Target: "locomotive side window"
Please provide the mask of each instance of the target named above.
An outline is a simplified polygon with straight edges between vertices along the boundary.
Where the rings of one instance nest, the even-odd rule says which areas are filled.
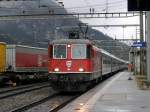
[[[66,45],[54,45],[53,56],[54,58],[61,59],[65,59],[66,57],[67,52],[66,51]]]
[[[72,47],[72,58],[75,59],[85,59],[86,57],[86,45],[82,44],[74,44]]]
[[[48,52],[50,58],[52,58],[53,54],[53,46],[51,45],[49,45]]]
[[[91,58],[92,56],[91,57],[92,53],[92,49],[91,45],[87,45],[87,58]]]

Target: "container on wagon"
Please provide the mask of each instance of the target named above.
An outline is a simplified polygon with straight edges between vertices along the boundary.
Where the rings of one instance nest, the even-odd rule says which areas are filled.
[[[31,73],[36,72],[47,72],[47,63],[48,65],[47,61],[48,57],[47,51],[48,53],[47,49],[44,48],[32,47],[20,45],[7,45],[6,56],[6,67],[7,71],[16,72],[33,72]]]
[[[1,75],[4,71],[5,73],[6,61],[6,43],[2,42],[0,42],[0,73]]]

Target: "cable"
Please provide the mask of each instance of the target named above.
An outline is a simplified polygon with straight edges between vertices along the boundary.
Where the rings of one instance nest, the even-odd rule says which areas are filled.
[[[96,7],[98,6],[99,8],[99,6],[104,7],[107,5],[105,4],[92,4],[94,5],[83,6],[73,7],[69,7],[65,9],[70,9],[83,8]],[[113,4],[127,2],[123,0],[120,1],[117,1],[108,3],[108,5],[112,5]]]
[[[116,2],[112,2],[108,4],[108,8],[114,8],[112,7],[118,8],[116,7],[124,6],[125,2],[124,0],[124,2],[120,1],[121,2],[118,1]],[[98,4],[100,5],[90,5],[93,7],[94,6],[94,10],[95,9],[103,11],[106,11],[106,4]],[[81,9],[85,10],[89,10],[90,7],[84,6],[86,7],[74,7],[74,9],[70,8],[65,8],[69,11],[73,11]]]
[[[119,8],[120,10],[120,7],[124,9],[126,9],[126,5],[125,7],[123,3],[119,3],[121,4],[117,4],[109,5],[109,9],[113,10],[111,9],[114,8],[118,9]],[[104,6],[100,6],[102,7],[98,6],[94,8],[98,11],[96,12],[104,12],[105,11],[106,13],[106,7]],[[81,11],[80,9],[69,9],[68,11],[73,12],[77,12],[79,10]],[[90,9],[88,8],[83,8],[82,11],[87,11],[88,10]],[[110,13],[110,10],[109,11]]]
[[[84,1],[86,2],[87,6],[81,7],[74,7],[66,8],[66,10],[71,11],[73,14],[73,12],[77,12],[77,10],[82,9],[84,9],[82,11],[86,10],[86,11],[90,9],[88,8],[90,8],[92,13],[92,9],[96,10],[94,9],[96,9],[103,12],[104,11],[106,11],[106,4],[99,4],[89,5],[89,3],[85,0]],[[4,7],[0,7],[1,9],[9,11],[9,9],[13,11],[16,10],[18,11],[18,9],[24,11],[28,12],[33,11],[37,12],[38,11],[48,11],[57,9],[61,9],[60,10],[65,8],[57,6],[51,5],[47,6],[49,7],[35,9],[33,8],[25,10],[27,9],[21,9],[18,7],[14,8],[16,7],[10,8]],[[123,8],[123,4],[124,5],[126,1],[122,0],[117,1],[108,3],[108,8],[111,8],[112,11],[112,8],[120,9]],[[90,7],[95,7],[93,8]],[[93,12],[94,14],[94,11]]]
[[[66,9],[69,10],[73,9],[71,10],[80,9],[81,9],[93,7],[104,7],[107,5],[105,4],[97,4],[89,5],[87,2],[87,6],[83,6],[73,7],[64,8]],[[112,5],[115,5],[120,4],[127,1],[122,0],[120,1],[117,1],[108,3],[108,7]],[[64,9],[62,7],[51,5],[47,6],[50,8],[57,9]],[[1,7],[2,8],[12,9],[13,8]],[[15,9],[14,7],[13,9]],[[86,0],[84,0],[84,1],[85,1]]]

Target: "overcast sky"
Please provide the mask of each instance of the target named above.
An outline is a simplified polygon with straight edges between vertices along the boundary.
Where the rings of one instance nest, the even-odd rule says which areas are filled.
[[[71,11],[86,12],[90,11],[89,10],[89,8],[95,8],[95,12],[99,12],[106,11],[106,8],[109,12],[120,11],[126,11],[127,9],[127,0],[60,0],[65,4],[65,8],[66,8]],[[106,5],[107,4],[109,5]]]
[[[65,8],[70,12],[90,12],[90,8],[94,8],[95,10],[93,11],[98,12],[126,12],[127,10],[127,0],[60,0],[63,1]],[[108,27],[110,28],[95,28],[97,29],[112,37],[112,38],[116,38],[115,37],[120,39],[125,38],[136,38],[136,28],[134,27],[128,27],[124,28],[120,27],[121,28]],[[82,19],[83,22],[93,25],[99,25],[116,24],[139,24],[139,17],[133,17],[135,18],[121,19],[107,19],[109,18],[101,19]]]

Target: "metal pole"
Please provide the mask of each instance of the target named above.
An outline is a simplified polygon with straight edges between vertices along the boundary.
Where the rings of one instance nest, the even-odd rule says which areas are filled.
[[[123,41],[124,39],[124,29],[125,27],[123,25]]]
[[[55,38],[57,41],[58,37],[58,32],[56,27],[55,29]]]
[[[55,30],[55,39],[58,40],[59,38],[58,31],[60,28],[61,27],[56,27]]]
[[[40,0],[39,1],[38,7],[40,8],[41,7],[40,2]]]
[[[147,52],[147,80],[150,81],[150,11],[148,11],[147,14],[147,50],[146,48]]]
[[[144,66],[143,59],[144,58],[143,54],[144,56],[143,52],[143,48],[141,48],[140,51],[140,75],[144,75]],[[140,11],[140,40],[142,43],[144,39],[143,38],[143,13],[144,12]]]

